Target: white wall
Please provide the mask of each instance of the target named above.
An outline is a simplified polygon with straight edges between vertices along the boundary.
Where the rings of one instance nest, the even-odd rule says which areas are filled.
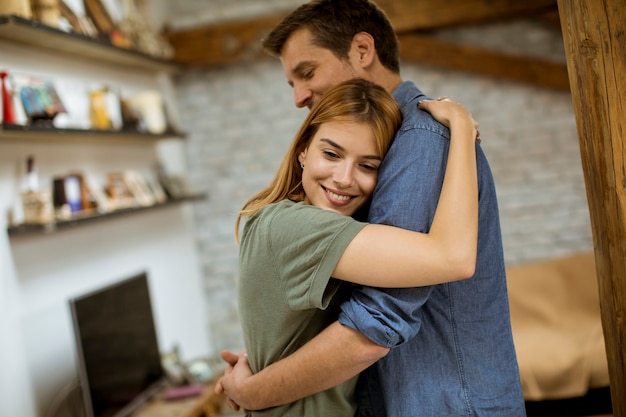
[[[162,351],[169,351],[177,343],[185,360],[211,354],[206,311],[192,223],[194,206],[188,203],[78,227],[46,235],[8,237],[6,231],[0,234],[0,417],[30,417],[46,415],[55,399],[76,377],[74,340],[68,306],[68,299],[145,270],[149,276],[158,337]],[[34,153],[42,185],[48,185],[52,177],[78,169],[85,171],[94,185],[102,185],[106,172],[123,169],[133,169],[148,174],[157,160],[166,157],[165,165],[179,171],[185,166],[183,141],[170,140],[156,147],[150,144],[55,142],[9,141],[0,135],[0,230],[7,230],[8,212],[20,204],[17,196],[27,155]],[[159,80],[153,73],[74,58],[0,41],[0,68],[53,79],[73,121],[87,116],[87,91],[94,85],[108,84],[121,87],[129,93],[159,86]]]

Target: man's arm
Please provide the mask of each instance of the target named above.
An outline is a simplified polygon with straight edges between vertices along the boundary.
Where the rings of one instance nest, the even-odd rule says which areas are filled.
[[[240,359],[231,371],[230,369],[221,380],[218,390],[223,390],[229,398],[244,409],[255,410],[286,404],[335,386],[353,377],[388,353],[389,349],[378,345],[356,331],[335,322],[293,354],[265,368],[257,374],[252,374],[247,366],[247,361]]]

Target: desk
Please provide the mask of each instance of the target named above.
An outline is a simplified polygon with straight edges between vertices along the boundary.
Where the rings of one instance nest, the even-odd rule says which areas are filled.
[[[163,392],[159,393],[133,413],[131,417],[215,417],[222,409],[224,405],[224,398],[214,393],[214,383],[209,383],[202,394],[198,396],[184,398],[176,400],[163,400]]]

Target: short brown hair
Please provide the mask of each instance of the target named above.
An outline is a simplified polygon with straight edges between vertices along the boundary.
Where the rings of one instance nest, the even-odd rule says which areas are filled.
[[[263,48],[271,55],[279,57],[286,42],[295,31],[301,28],[307,28],[310,32],[315,45],[329,50],[341,59],[347,59],[350,45],[354,36],[360,32],[367,32],[374,38],[375,46],[378,57],[383,66],[395,73],[399,73],[399,46],[395,32],[385,13],[374,3],[368,0],[314,0],[300,6],[283,19],[272,31],[263,42]]]

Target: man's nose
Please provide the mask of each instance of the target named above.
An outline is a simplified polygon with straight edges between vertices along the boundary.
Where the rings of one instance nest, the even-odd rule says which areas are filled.
[[[311,101],[313,93],[308,88],[301,86],[296,86],[294,88],[294,101],[297,108],[307,107]]]

